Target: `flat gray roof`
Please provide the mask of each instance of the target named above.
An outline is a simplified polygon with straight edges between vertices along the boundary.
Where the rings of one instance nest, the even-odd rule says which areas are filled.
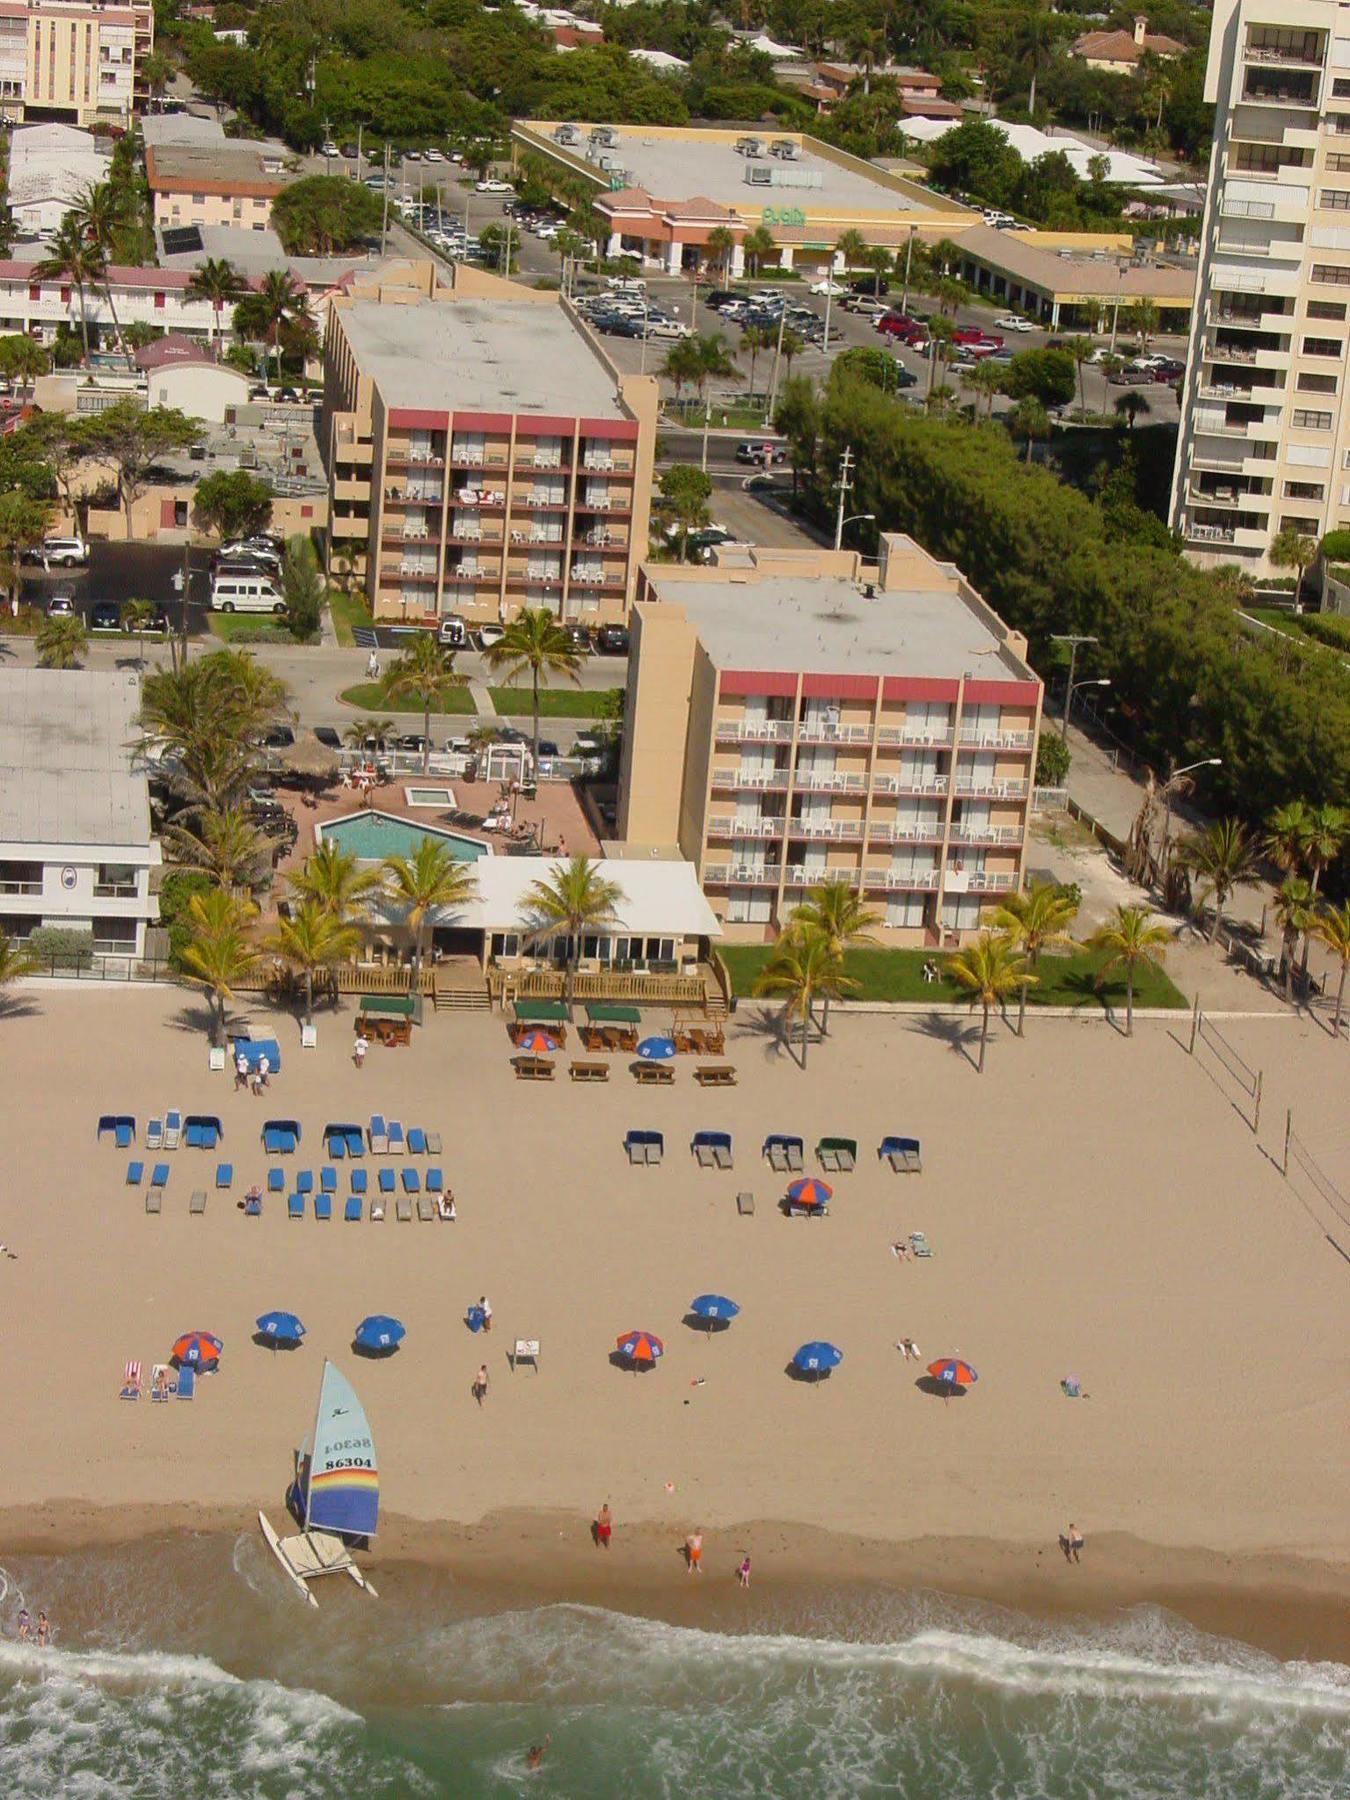
[[[0,844],[147,845],[150,841],[150,817],[146,775],[133,770],[133,747],[138,741],[139,682],[135,676],[105,672],[0,669]]]
[[[615,380],[582,333],[558,305],[527,301],[455,299],[406,305],[360,302],[342,307],[341,319],[362,372],[375,380],[386,405],[452,410],[486,410],[594,417],[623,416]]]
[[[662,592],[658,567],[648,565],[648,577],[663,600],[682,607],[718,667],[956,679],[962,675],[1031,678],[1022,663],[959,595],[951,590],[877,589],[870,600],[859,583],[843,577],[776,574],[740,579],[671,581]]]

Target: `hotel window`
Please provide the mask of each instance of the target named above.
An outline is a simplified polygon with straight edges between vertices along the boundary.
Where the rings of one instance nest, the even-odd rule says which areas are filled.
[[[192,204],[197,205],[205,205],[205,193],[193,193],[191,197]]]
[[[1321,502],[1324,497],[1324,485],[1297,481],[1285,481],[1283,489],[1284,497]]]
[[[1344,303],[1327,302],[1314,300],[1308,303],[1306,311],[1308,320],[1343,321],[1346,317],[1346,307]]]
[[[1324,189],[1319,192],[1319,204],[1321,208],[1328,210],[1350,210],[1350,190]]]
[[[1315,282],[1326,285],[1350,286],[1350,266],[1321,265],[1313,264],[1311,279]]]
[[[1330,430],[1333,422],[1333,414],[1328,411],[1316,411],[1304,409],[1295,409],[1292,415],[1291,424],[1294,429]]]
[[[1333,79],[1332,92],[1334,98],[1350,98],[1350,80],[1342,78]]]
[[[93,946],[95,951],[103,953],[135,953],[137,935],[137,921],[133,919],[96,919],[92,921]]]
[[[1336,376],[1304,372],[1299,374],[1297,381],[1298,391],[1322,394],[1336,394],[1338,384]]]
[[[1308,337],[1303,340],[1302,350],[1305,355],[1339,357],[1343,348],[1342,340],[1333,338]]]
[[[1300,533],[1314,538],[1318,535],[1320,528],[1318,518],[1295,515],[1283,515],[1279,521],[1280,529],[1294,529]]]
[[[96,872],[94,888],[95,897],[135,898],[137,892],[137,870],[135,865],[99,864]]]

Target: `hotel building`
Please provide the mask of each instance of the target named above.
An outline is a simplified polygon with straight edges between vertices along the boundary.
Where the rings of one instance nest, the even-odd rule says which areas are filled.
[[[633,615],[619,809],[619,835],[632,845],[677,846],[693,863],[728,940],[766,941],[814,884],[847,880],[883,917],[882,942],[947,947],[978,928],[983,908],[1022,885],[1043,685],[1026,662],[1026,641],[1006,627],[952,566],[936,562],[905,536],[886,534],[877,566],[847,552],[755,550],[724,554],[715,567],[644,565]]]
[[[1255,576],[1272,573],[1268,547],[1282,527],[1291,524],[1311,539],[1350,523],[1350,416],[1345,405],[1350,296],[1350,7],[1327,0],[1216,0],[1204,95],[1216,105],[1215,135],[1172,499],[1172,520],[1197,562],[1239,562]]]
[[[320,444],[331,483],[330,560],[346,558],[363,582],[376,619],[430,623],[455,614],[472,624],[509,619],[523,607],[546,607],[564,620],[594,625],[625,618],[647,542],[657,404],[655,378],[621,374],[594,345],[569,307],[551,293],[532,293],[476,271],[458,270],[454,289],[440,287],[431,265],[412,265],[422,283],[335,299],[329,310]]]
[[[0,0],[0,116],[11,119],[53,118],[83,126],[98,120],[129,124],[134,111],[149,99],[142,68],[154,45],[154,13],[152,5],[110,4],[108,0]]]

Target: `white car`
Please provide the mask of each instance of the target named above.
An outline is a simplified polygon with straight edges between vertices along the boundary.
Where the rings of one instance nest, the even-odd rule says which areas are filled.
[[[692,336],[691,328],[677,320],[669,319],[651,319],[648,324],[647,337],[661,339],[682,339]]]
[[[477,193],[507,193],[511,191],[510,183],[496,178],[488,178],[478,181],[475,185]]]
[[[847,287],[826,278],[818,282],[810,285],[809,291],[815,295],[824,295],[828,294],[836,297],[845,295],[850,291]]]
[[[443,154],[439,150],[434,147],[429,147],[423,153],[423,160],[429,163],[442,163],[446,160]]]
[[[320,154],[327,158],[334,158],[340,155],[339,147],[331,140],[327,140],[321,145]]]
[[[1016,315],[1008,314],[996,318],[993,322],[995,327],[999,329],[1020,332],[1029,332],[1035,329],[1032,323],[1024,318]]]

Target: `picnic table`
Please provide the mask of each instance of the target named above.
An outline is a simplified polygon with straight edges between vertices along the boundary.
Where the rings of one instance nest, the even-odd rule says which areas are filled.
[[[512,1065],[518,1079],[536,1081],[550,1081],[554,1079],[555,1065],[546,1057],[520,1056],[512,1059]]]
[[[674,1080],[674,1071],[666,1064],[654,1062],[639,1062],[633,1066],[633,1073],[636,1081],[641,1085],[672,1085]]]
[[[569,1064],[569,1075],[574,1082],[607,1082],[610,1068],[606,1063],[574,1060]]]

